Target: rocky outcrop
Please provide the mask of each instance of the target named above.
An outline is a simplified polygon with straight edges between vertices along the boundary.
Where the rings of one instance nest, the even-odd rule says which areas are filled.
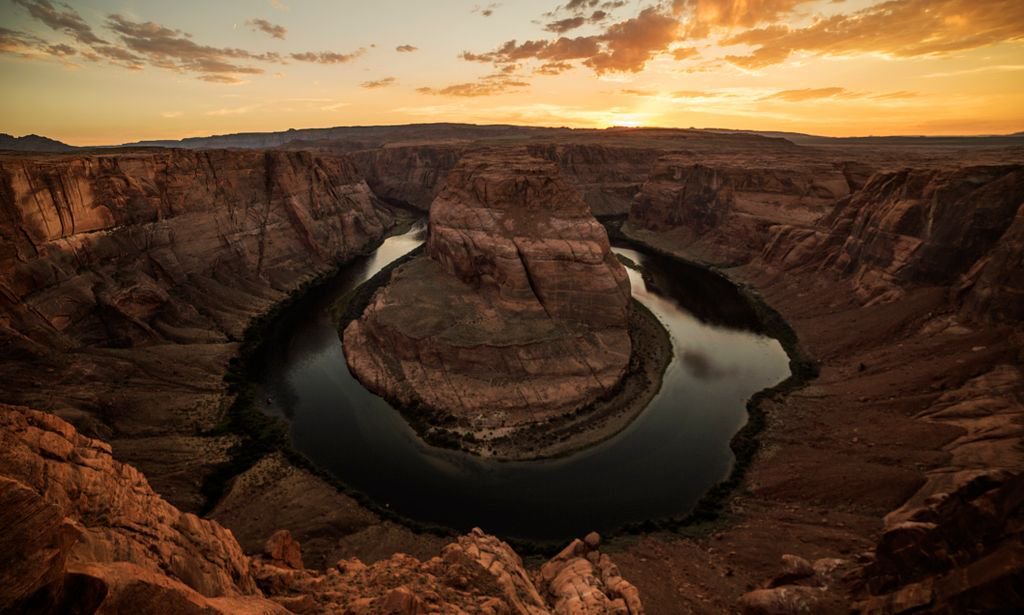
[[[318,267],[353,254],[381,236],[388,220],[374,205],[374,196],[345,158],[320,158],[301,152],[156,151],[140,153],[0,160],[0,234],[6,251],[0,255],[0,278],[7,326],[36,340],[55,336],[66,345],[134,346],[159,342],[213,341],[238,336],[247,319],[238,317],[239,305],[226,306],[222,295],[236,290],[265,302],[274,291],[287,290]]]
[[[117,589],[155,586],[170,590],[186,588],[181,595],[199,594],[208,598],[259,596],[248,561],[229,531],[212,522],[181,512],[154,493],[145,478],[134,468],[114,461],[107,444],[81,436],[67,423],[49,414],[18,407],[0,406],[0,463],[5,522],[4,541],[5,573],[7,578],[0,593],[0,608],[43,606],[58,601],[96,600],[99,607],[106,600],[117,600]]]
[[[873,562],[865,567],[862,582],[868,595],[855,605],[858,612],[887,614],[929,612],[989,612],[1024,603],[1024,481],[1024,474],[989,473],[972,480],[955,491],[933,497],[927,506],[917,509],[909,519],[889,524],[876,549]]]
[[[466,145],[450,144],[425,145],[412,146],[392,146],[352,153],[352,158],[374,193],[382,198],[410,205],[425,211],[429,209],[431,204],[442,188],[449,172],[456,164],[466,150]]]
[[[706,163],[695,160],[693,156],[667,155],[658,159],[647,180],[632,201],[629,212],[629,224],[633,229],[672,233],[675,240],[709,254],[711,260],[730,262],[746,262],[757,255],[770,239],[770,228],[783,222],[789,225],[811,226],[829,211],[834,202],[846,196],[863,181],[856,167],[841,163],[803,161],[797,166],[764,167],[753,161],[748,165],[734,165],[714,161]]]
[[[357,615],[380,613],[415,615],[422,613],[541,615],[639,615],[645,612],[637,589],[622,577],[609,556],[577,540],[533,575],[524,568],[522,560],[508,545],[477,529],[442,548],[439,555],[423,561],[401,554],[367,565],[356,559],[343,559],[326,571],[301,571],[261,561],[256,561],[255,574],[258,584],[271,599],[298,613],[342,612]]]
[[[514,149],[468,154],[450,174],[446,185],[431,208],[427,256],[405,264],[394,272],[389,283],[372,298],[362,317],[350,324],[344,333],[346,357],[352,370],[367,386],[407,406],[418,404],[471,424],[474,432],[512,428],[572,412],[614,389],[630,361],[630,343],[628,327],[630,292],[625,270],[610,250],[607,235],[575,190],[559,175],[555,165]]]
[[[224,461],[230,438],[197,436],[222,421],[225,369],[250,321],[306,282],[365,250],[381,238],[392,221],[347,158],[296,152],[137,150],[97,154],[0,157],[0,345],[7,360],[0,362],[3,400],[53,411],[113,443],[120,458],[138,465],[161,492],[185,508],[196,510],[202,505],[198,487],[211,465]]]
[[[1005,233],[1001,236],[992,250],[976,262],[963,277],[957,293],[962,306],[962,312],[968,319],[976,321],[1024,322],[1024,244],[1024,203],[1022,203]]]
[[[830,233],[817,250],[832,269],[850,278],[863,300],[883,300],[899,295],[899,288],[911,285],[951,285],[993,249],[1012,224],[1024,198],[1024,166],[997,167],[970,167],[954,171],[910,170],[876,175],[865,187],[839,206],[828,219]]]
[[[638,147],[621,147],[592,143],[551,143],[526,146],[531,155],[558,163],[561,174],[577,188],[595,216],[622,215],[628,212],[632,199],[646,179],[660,153],[658,149]]]
[[[576,188],[595,215],[620,215],[627,213],[631,201],[660,153],[656,148],[618,147],[599,144],[569,143],[539,143],[527,145],[525,149],[530,155],[557,163],[564,179]],[[399,144],[351,153],[359,170],[375,193],[382,198],[412,205],[426,211],[442,189],[448,175],[465,153],[481,147],[477,145],[457,143],[417,144]]]
[[[343,612],[357,614],[482,613],[611,615],[643,613],[637,589],[622,578],[608,556],[577,541],[533,578],[517,554],[504,542],[476,530],[445,547],[439,555],[424,562],[401,553],[368,566],[355,558],[341,560],[326,571],[303,568],[300,547],[285,530],[268,539],[266,558],[247,558],[230,532],[214,522],[178,510],[154,493],[141,473],[112,459],[108,445],[80,435],[67,423],[51,415],[25,408],[0,405],[0,547],[3,551],[0,579],[0,610],[7,612],[97,612],[250,613],[254,614]],[[599,573],[575,562],[573,554],[586,552],[588,560],[598,561]]]
[[[557,615],[586,615],[592,613],[621,613],[629,615],[637,615],[644,612],[638,590],[621,576],[618,568],[609,556],[599,551],[600,537],[597,533],[590,533],[582,540],[576,539],[557,555],[541,567],[537,575],[538,583],[555,607],[553,612]]]

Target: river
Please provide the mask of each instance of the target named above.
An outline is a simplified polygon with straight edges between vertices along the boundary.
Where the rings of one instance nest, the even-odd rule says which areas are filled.
[[[627,428],[605,442],[563,458],[524,462],[498,461],[426,445],[387,402],[366,390],[347,370],[340,339],[328,311],[336,300],[423,242],[425,229],[421,223],[406,233],[386,239],[379,249],[345,267],[337,277],[299,303],[274,328],[264,357],[267,411],[289,419],[292,445],[317,465],[387,509],[419,522],[464,530],[477,526],[500,536],[519,539],[563,541],[592,530],[607,532],[627,523],[685,515],[709,488],[727,476],[734,459],[728,442],[746,420],[745,402],[754,392],[774,385],[789,376],[789,359],[778,341],[761,333],[755,317],[740,293],[721,278],[665,258],[623,247],[613,248],[649,273],[650,288],[639,271],[628,269],[634,297],[653,311],[672,336],[674,355],[657,396]]]

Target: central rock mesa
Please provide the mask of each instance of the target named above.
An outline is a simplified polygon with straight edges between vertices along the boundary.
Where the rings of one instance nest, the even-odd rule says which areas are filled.
[[[361,317],[346,328],[344,338],[345,355],[354,374],[370,389],[402,405],[427,407],[435,421],[440,415],[472,434],[496,437],[515,429],[579,410],[614,390],[629,366],[631,349],[629,330],[630,286],[626,270],[611,251],[606,231],[595,219],[580,194],[559,175],[556,165],[518,150],[471,152],[458,163],[431,207],[426,253],[396,268],[388,284],[376,292]]]

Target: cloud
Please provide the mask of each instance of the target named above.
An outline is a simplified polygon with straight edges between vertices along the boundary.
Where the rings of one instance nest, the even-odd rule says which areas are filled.
[[[475,5],[469,12],[476,14],[478,13],[484,17],[489,17],[493,15],[495,10],[501,6],[501,3],[492,3],[485,6]]]
[[[673,0],[673,14],[682,15],[688,17],[688,38],[705,38],[712,28],[752,27],[761,23],[774,22],[795,10],[799,5],[807,3],[811,0]]]
[[[270,0],[271,6],[276,9],[282,11],[288,11],[288,6],[281,0]]]
[[[25,32],[12,30],[6,28],[0,27],[0,53],[4,53],[24,57],[32,57],[38,55],[45,55],[50,44],[46,41],[40,38]]]
[[[251,104],[238,107],[230,108],[222,108],[205,112],[207,116],[223,116],[238,115],[248,113],[261,107],[261,104]]]
[[[263,69],[237,63],[240,60],[280,61],[280,55],[271,53],[257,54],[234,48],[219,48],[195,43],[189,35],[178,30],[172,30],[154,22],[135,22],[116,14],[108,16],[107,27],[118,35],[127,49],[144,58],[153,66],[178,71],[189,71],[207,75],[226,74],[263,74]]]
[[[574,38],[562,37],[555,40],[530,40],[519,44],[514,40],[508,41],[492,52],[481,53],[465,52],[460,56],[468,61],[490,62],[498,65],[531,59],[542,60],[549,63],[578,60],[599,74],[610,72],[639,72],[653,56],[667,51],[669,46],[679,38],[680,24],[673,16],[663,13],[656,7],[649,7],[640,12],[636,17],[612,24],[601,34]]]
[[[561,34],[580,27],[586,24],[587,20],[583,17],[573,17],[559,20],[548,23],[545,27],[545,30],[556,33]]]
[[[546,24],[544,29],[557,34],[561,34],[581,27],[589,23],[594,24],[599,23],[609,17],[609,13],[605,10],[595,10],[588,17],[583,13],[579,13],[573,16],[555,20]]]
[[[351,106],[352,103],[348,102],[336,102],[332,104],[320,107],[321,110],[326,111],[336,111],[342,108]]]
[[[418,47],[408,44],[404,44],[396,47],[395,50],[400,53],[410,53],[418,51]]]
[[[910,91],[897,91],[893,92],[872,95],[871,98],[877,100],[894,100],[914,98],[918,96],[918,93]]]
[[[349,53],[325,52],[314,52],[292,53],[288,56],[297,61],[324,64],[338,64],[350,62],[365,54],[366,48],[360,48],[353,52]]]
[[[291,53],[287,58],[276,52],[256,52],[230,47],[218,47],[197,43],[189,33],[169,28],[151,21],[137,22],[118,14],[108,15],[104,26],[118,39],[112,42],[99,37],[88,23],[71,6],[61,3],[59,8],[48,0],[12,0],[25,8],[33,18],[53,29],[71,37],[80,47],[63,44],[52,44],[34,35],[0,28],[0,52],[27,58],[52,57],[65,58],[78,54],[87,61],[96,62],[105,61],[124,68],[139,70],[147,65],[172,71],[196,73],[199,79],[214,83],[241,83],[240,75],[264,74],[265,70],[253,63],[285,64],[287,59],[325,64],[347,63],[365,53],[365,47],[350,53],[324,52]],[[287,29],[261,19],[251,19],[248,24],[277,38],[284,38]]]
[[[397,82],[397,79],[393,77],[387,77],[380,79],[361,82],[360,87],[368,89],[373,89],[389,87]]]
[[[535,69],[533,73],[544,75],[558,75],[573,68],[572,63],[561,61],[554,61],[545,63]]]
[[[878,53],[896,57],[938,56],[999,43],[1024,39],[1024,3],[1017,0],[888,0],[849,14],[838,14],[818,19],[806,27],[792,27],[785,25],[772,25],[747,31],[724,39],[722,43],[726,45],[744,44],[758,47],[747,56],[730,55],[727,60],[741,67],[758,68],[783,62],[794,52],[836,56],[853,54]]]
[[[280,25],[274,24],[262,18],[254,18],[246,21],[246,24],[252,27],[253,31],[261,31],[269,35],[274,38],[284,40],[287,32],[286,28]]]
[[[422,87],[415,90],[422,94],[446,96],[471,97],[490,96],[503,93],[518,88],[527,87],[529,83],[520,79],[502,74],[494,74],[481,78],[474,82],[460,83],[451,85],[441,88]]]
[[[78,42],[87,45],[95,45],[107,43],[95,34],[90,26],[83,20],[78,12],[68,5],[63,4],[64,10],[60,10],[47,0],[11,0],[16,4],[25,8],[32,17],[56,31],[64,32]]]
[[[783,90],[762,98],[761,100],[783,100],[787,102],[802,102],[806,100],[819,100],[823,98],[854,98],[858,96],[845,88],[833,87],[831,88],[805,88],[801,90]]]
[[[671,50],[671,54],[675,60],[680,61],[697,57],[701,54],[696,47],[680,47]]]
[[[721,96],[720,94],[711,92],[694,90],[680,90],[672,93],[672,97],[678,99],[712,98],[715,98]]]
[[[221,74],[205,74],[198,76],[198,79],[211,83],[230,84],[239,84],[243,83],[243,80],[235,76],[227,74]]]
[[[1002,64],[998,65],[989,65],[981,66],[969,69],[932,73],[923,75],[924,78],[937,78],[989,72],[1014,72],[1024,70],[1024,64]]]

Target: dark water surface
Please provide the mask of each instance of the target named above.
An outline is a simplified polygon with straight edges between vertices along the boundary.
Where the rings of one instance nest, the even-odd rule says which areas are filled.
[[[477,526],[501,536],[537,540],[564,540],[592,530],[607,531],[626,523],[686,514],[708,489],[729,474],[733,458],[728,441],[746,420],[745,401],[755,392],[778,383],[789,375],[788,356],[776,340],[757,333],[758,325],[745,301],[730,284],[704,271],[630,249],[615,248],[647,271],[651,289],[636,270],[629,270],[634,296],[653,311],[671,334],[675,354],[658,395],[630,426],[606,442],[561,459],[529,462],[499,462],[426,445],[393,408],[360,385],[348,372],[339,338],[328,311],[332,302],[423,242],[424,228],[420,226],[403,235],[390,238],[372,255],[355,262],[319,292],[298,303],[275,328],[265,357],[267,409],[290,418],[293,447],[342,481],[399,514],[418,521],[462,530]]]

